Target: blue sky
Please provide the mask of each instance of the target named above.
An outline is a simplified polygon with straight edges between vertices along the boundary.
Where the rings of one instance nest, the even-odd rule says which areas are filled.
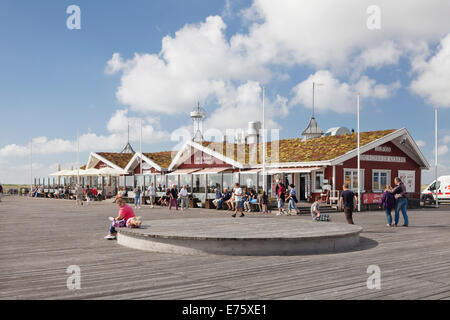
[[[27,149],[30,139],[36,139],[35,172],[41,178],[56,170],[57,162],[66,167],[76,164],[75,141],[78,128],[82,137],[81,164],[86,162],[90,151],[118,151],[126,142],[126,120],[130,119],[136,131],[136,118],[143,116],[146,131],[144,149],[149,152],[172,149],[176,143],[170,139],[170,133],[179,128],[190,130],[189,112],[199,100],[210,116],[205,125],[210,129],[244,128],[247,121],[260,120],[260,86],[266,86],[270,127],[279,128],[281,138],[298,137],[307,124],[311,113],[310,88],[312,81],[325,82],[317,91],[317,119],[323,130],[340,125],[356,129],[355,91],[362,91],[361,131],[406,127],[419,144],[425,156],[433,163],[434,135],[434,106],[439,106],[440,174],[450,174],[450,163],[447,159],[450,145],[450,102],[445,88],[450,88],[449,4],[442,0],[428,6],[426,1],[415,0],[406,8],[381,1],[381,29],[369,30],[366,26],[368,1],[348,1],[340,7],[327,0],[311,5],[304,1],[280,1],[276,7],[267,0],[208,1],[204,0],[174,1],[71,1],[53,0],[43,1],[3,0],[0,4],[0,107],[1,113],[0,158],[0,183],[29,183],[29,161]],[[66,8],[73,3],[81,8],[81,30],[68,30]],[[423,182],[429,182],[433,174],[425,173]],[[132,143],[137,150],[139,144],[134,133]]]

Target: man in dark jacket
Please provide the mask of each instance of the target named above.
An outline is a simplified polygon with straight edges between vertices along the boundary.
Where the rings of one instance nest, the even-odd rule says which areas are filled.
[[[396,187],[392,189],[391,193],[395,195],[394,196],[396,200],[395,212],[394,225],[396,227],[399,221],[399,214],[400,210],[402,211],[404,222],[403,226],[408,228],[409,222],[407,214],[407,207],[408,201],[406,197],[406,187],[400,178],[396,177],[394,180]]]

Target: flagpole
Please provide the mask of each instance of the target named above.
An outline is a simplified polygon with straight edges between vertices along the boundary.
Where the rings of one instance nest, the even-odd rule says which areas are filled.
[[[266,155],[266,138],[265,119],[265,87],[263,87],[263,95],[262,99],[263,113],[263,120],[262,118],[263,124],[263,133],[262,131],[263,137],[263,157],[262,162],[263,166],[262,170],[263,176],[263,191],[267,192],[267,180],[265,167]]]
[[[30,141],[30,194],[31,192],[31,191],[33,187],[33,177],[32,160],[32,138]]]
[[[143,184],[143,176],[142,159],[143,155],[142,150],[142,137],[143,139],[142,132],[142,116],[140,119],[140,154],[140,168],[141,186],[141,198],[142,196],[144,182]]]
[[[438,112],[436,107],[435,109],[435,189],[436,199],[435,204],[436,202],[436,208],[440,207],[439,206],[438,193],[438,128],[437,130],[438,124]]]
[[[79,149],[79,129],[77,129],[77,184],[81,183],[80,182],[79,172],[80,166]]]
[[[358,212],[360,212],[361,208],[361,191],[360,180],[361,182],[360,175],[360,94],[358,91],[357,100],[357,165],[358,191]]]

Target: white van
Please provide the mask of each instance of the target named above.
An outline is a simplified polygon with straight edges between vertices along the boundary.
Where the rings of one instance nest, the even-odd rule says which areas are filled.
[[[450,176],[442,176],[437,179],[438,183],[437,184],[437,189],[438,199],[439,201],[444,200],[450,200]],[[433,203],[435,202],[436,194],[436,181],[433,181],[421,194],[421,200],[425,203]]]

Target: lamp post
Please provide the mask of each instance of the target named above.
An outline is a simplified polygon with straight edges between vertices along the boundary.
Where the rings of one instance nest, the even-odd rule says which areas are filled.
[[[361,182],[360,175],[360,94],[358,91],[357,98],[357,165],[358,193],[358,212],[360,212],[361,208],[361,191],[360,180]]]
[[[436,198],[435,202],[436,204],[436,208],[440,207],[439,206],[438,193],[438,128],[437,130],[438,124],[438,112],[436,106],[435,108],[435,192]]]
[[[79,129],[77,129],[77,184],[81,183],[80,182],[79,170],[80,168],[80,159],[79,154],[80,150],[79,141]]]
[[[30,194],[31,192],[31,191],[33,187],[33,177],[32,160],[32,138],[30,141]]]
[[[266,152],[266,139],[265,120],[265,87],[263,87],[262,107],[263,107],[263,117],[262,121],[263,123],[262,127],[263,127],[262,133],[263,135],[263,151],[262,162],[263,166],[262,170],[263,180],[263,191],[267,192],[267,178],[265,174],[265,170]]]
[[[144,192],[143,187],[144,183],[143,178],[142,157],[143,159],[142,146],[142,137],[143,139],[142,130],[142,116],[140,119],[140,180],[141,184],[140,203],[142,206],[143,192]]]

